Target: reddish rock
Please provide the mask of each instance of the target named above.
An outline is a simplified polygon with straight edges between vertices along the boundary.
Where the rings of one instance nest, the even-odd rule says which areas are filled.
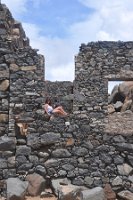
[[[41,192],[45,189],[46,181],[43,177],[38,174],[34,173],[35,174],[31,174],[26,177],[26,179],[29,183],[28,190],[28,194],[32,196],[36,196],[41,194]]]
[[[116,195],[114,191],[112,189],[110,185],[111,184],[106,184],[104,188],[104,190],[107,200],[116,200]]]

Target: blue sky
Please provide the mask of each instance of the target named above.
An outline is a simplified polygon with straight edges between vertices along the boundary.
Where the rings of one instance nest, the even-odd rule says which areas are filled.
[[[5,3],[12,13],[13,17],[17,20],[21,22],[27,36],[29,37],[31,46],[35,48],[39,49],[39,53],[43,54],[45,57],[45,74],[46,80],[57,81],[67,80],[74,81],[74,56],[78,53],[81,43],[87,43],[93,41],[106,41],[116,41],[120,40],[124,41],[128,41],[133,39],[133,0],[1,0],[2,3]]]

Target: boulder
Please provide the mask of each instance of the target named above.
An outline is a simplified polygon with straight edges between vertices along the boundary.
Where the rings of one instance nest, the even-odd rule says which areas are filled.
[[[29,183],[28,190],[28,194],[32,196],[35,196],[40,195],[43,190],[44,190],[46,185],[46,180],[40,175],[35,173],[33,174],[27,175],[26,179]]]
[[[71,181],[66,178],[62,179],[52,179],[51,183],[52,185],[53,190],[56,195],[57,196],[58,196],[59,190],[60,185],[62,184],[63,185],[67,185],[71,183]]]
[[[124,81],[123,83],[119,84],[119,90],[121,94],[125,97],[129,95],[131,90],[133,86],[133,81]]]
[[[111,104],[109,104],[108,107],[108,113],[110,114],[115,112],[115,109],[113,105]]]
[[[116,111],[120,111],[123,105],[124,104],[120,101],[117,101],[114,105],[114,107]]]
[[[119,197],[126,200],[133,200],[133,193],[132,193],[127,190],[123,191],[122,191],[118,193],[118,197]]]
[[[59,200],[80,200],[80,192],[87,189],[86,187],[78,186],[71,184],[71,182],[66,178],[62,179],[56,179],[52,180],[52,186],[55,193]]]
[[[104,188],[105,195],[107,199],[108,200],[116,200],[116,195],[114,191],[112,189],[110,184],[106,184]]]
[[[123,105],[121,109],[121,112],[125,112],[127,110],[131,110],[132,104],[132,100],[127,100]]]
[[[81,195],[80,200],[107,200],[107,197],[106,199],[105,194],[103,188],[99,187],[94,188],[89,190],[90,189],[82,191],[81,190]]]
[[[121,112],[125,112],[123,111],[130,109],[132,110],[133,104],[133,81],[124,81],[124,82],[114,87],[112,92],[110,96],[109,97],[108,103],[110,104],[114,104],[118,101],[122,102],[123,104],[121,110]]]
[[[18,178],[9,178],[6,180],[7,188],[7,199],[10,200],[17,200],[15,199],[20,200],[24,200],[25,198],[26,193],[28,186],[28,182],[26,181],[22,181]]]

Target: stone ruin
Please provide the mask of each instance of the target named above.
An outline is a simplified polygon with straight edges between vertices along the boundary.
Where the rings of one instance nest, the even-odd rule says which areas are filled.
[[[114,86],[113,90],[112,91],[110,96],[109,97],[109,102],[108,111],[110,114],[116,112],[125,112],[127,110],[131,110],[133,113],[133,81],[124,81],[124,82],[118,85]]]
[[[89,198],[90,193],[96,195],[93,199],[100,200],[104,199],[109,200],[119,197],[130,199],[133,193],[133,113],[130,109],[123,112],[115,112],[112,114],[108,114],[108,81],[113,80],[133,80],[133,41],[125,42],[99,42],[91,42],[87,44],[81,44],[79,52],[75,59],[75,79],[73,83],[68,81],[58,82],[45,81],[44,63],[45,64],[44,56],[37,53],[38,49],[33,49],[30,45],[29,39],[27,38],[20,22],[15,20],[8,9],[4,4],[0,4],[0,189],[2,197],[7,195],[7,199],[13,199],[11,191],[18,192],[20,188],[15,190],[16,186],[24,184],[25,191],[28,190],[28,194],[34,196],[39,194],[50,186],[59,199],[65,199],[65,193],[62,197],[59,188],[64,186],[78,187],[78,196],[80,192],[80,199],[84,200]],[[69,117],[56,117],[51,121],[49,121],[43,107],[45,100],[48,96],[54,100],[58,98],[62,104],[66,111],[70,113]],[[36,188],[32,187],[33,182],[36,184]],[[110,103],[114,101],[109,98]],[[75,199],[79,197],[71,197]],[[25,198],[21,196],[21,199]]]

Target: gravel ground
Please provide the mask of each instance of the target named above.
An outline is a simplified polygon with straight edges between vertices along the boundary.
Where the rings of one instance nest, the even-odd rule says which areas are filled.
[[[27,196],[26,199],[27,200],[57,200],[57,198],[55,197],[47,197],[43,198],[37,197],[31,197]]]

